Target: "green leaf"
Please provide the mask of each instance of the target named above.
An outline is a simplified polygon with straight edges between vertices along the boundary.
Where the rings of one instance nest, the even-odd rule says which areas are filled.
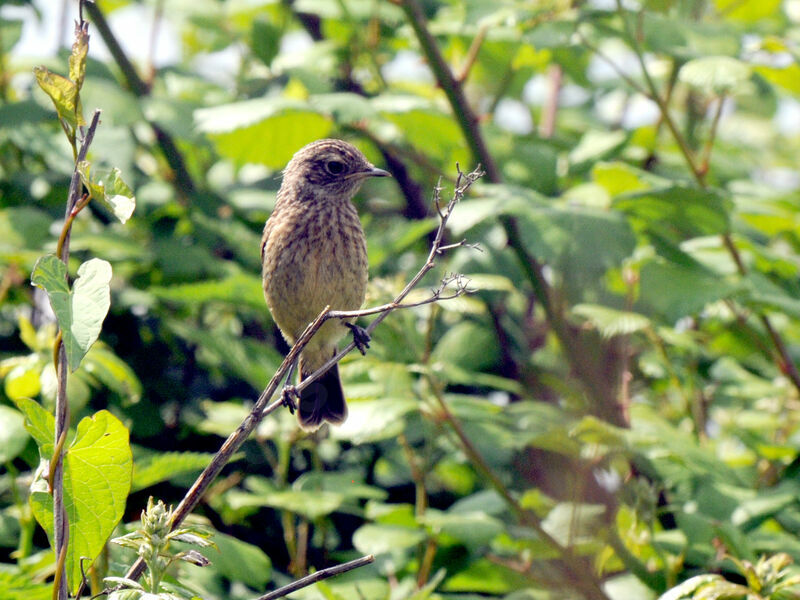
[[[135,492],[152,486],[158,483],[169,480],[176,476],[199,472],[209,464],[214,455],[210,453],[190,452],[161,452],[142,458],[137,458],[134,468],[131,491]]]
[[[86,125],[76,105],[78,101],[78,89],[74,82],[60,75],[53,73],[44,67],[34,67],[34,72],[37,82],[41,88],[51,99],[60,118],[70,124],[73,128],[79,125]]]
[[[262,164],[274,169],[283,168],[298,149],[314,140],[326,137],[332,128],[331,121],[304,103],[281,98],[268,98],[239,102],[195,111],[194,116],[197,129],[209,136],[220,154],[233,160],[238,164],[253,163]]]
[[[13,460],[24,448],[28,441],[29,436],[25,428],[25,420],[23,415],[18,411],[8,406],[0,405],[0,464]]]
[[[363,444],[393,438],[402,433],[405,427],[405,415],[417,409],[417,403],[411,399],[403,398],[389,398],[384,397],[374,400],[363,400],[355,399],[348,402],[349,413],[348,418],[342,425],[331,429],[331,436],[335,439],[348,440],[355,444]]]
[[[627,135],[623,130],[609,131],[596,131],[592,130],[585,133],[577,145],[569,152],[569,164],[578,167],[612,155],[624,145],[627,139]]]
[[[255,19],[252,24],[251,37],[250,41],[253,52],[265,65],[269,66],[277,55],[280,48],[280,40],[283,32],[276,26],[267,20],[263,19]]]
[[[463,369],[474,371],[488,370],[499,362],[501,352],[496,333],[489,328],[470,321],[464,321],[449,328],[436,344],[431,356],[432,360],[451,363]]]
[[[332,513],[339,509],[345,499],[345,495],[337,492],[324,490],[308,490],[296,489],[295,485],[291,489],[277,490],[269,481],[258,478],[248,478],[246,486],[253,493],[247,494],[239,493],[241,497],[237,497],[237,505],[242,506],[262,506],[289,511],[293,513],[302,515],[312,521]]]
[[[619,335],[627,335],[645,329],[650,326],[650,320],[643,315],[628,311],[622,311],[604,306],[591,304],[580,304],[572,307],[572,313],[583,318],[601,333],[603,337],[610,338]]]
[[[75,36],[69,59],[69,78],[75,85],[76,93],[79,93],[83,85],[86,69],[86,61],[89,45],[89,37],[87,29],[81,28],[79,24],[75,26]]]
[[[87,557],[92,561],[100,554],[107,540],[122,517],[131,484],[133,462],[128,439],[128,431],[119,420],[107,411],[103,410],[79,422],[74,440],[64,454],[64,488],[65,506],[70,528],[66,567],[69,588],[74,594],[81,581],[81,557]],[[32,490],[30,500],[35,518],[52,539],[53,517],[53,496],[45,489],[38,487]]]
[[[426,535],[423,530],[397,526],[378,524],[364,524],[353,533],[352,543],[360,553],[376,555],[399,552],[414,547],[425,539]]]
[[[729,282],[708,270],[695,267],[686,267],[660,261],[651,261],[643,266],[640,273],[640,295],[638,304],[666,317],[668,321],[673,322],[684,316],[695,315],[710,303],[730,297],[740,290],[741,286]]]
[[[217,532],[212,539],[218,548],[204,547],[197,550],[210,560],[216,572],[233,582],[239,582],[256,589],[262,589],[271,579],[271,560],[259,547],[239,540],[231,536]]]
[[[764,19],[771,16],[779,16],[781,9],[781,0],[714,0],[714,5],[718,13],[728,19],[754,25]]]
[[[35,440],[39,449],[39,453],[43,459],[48,460],[52,458],[54,447],[54,418],[52,414],[36,402],[28,398],[21,398],[14,401],[16,406],[25,417],[25,428]]]
[[[36,354],[26,358],[32,358],[35,360],[25,360],[20,364],[12,369],[4,378],[4,390],[9,399],[14,400],[21,398],[27,397],[31,398],[37,396],[41,390],[41,365]]]
[[[451,536],[463,544],[473,547],[485,545],[506,529],[500,520],[488,515],[484,511],[464,512],[444,512],[433,509],[428,509],[421,519],[421,523],[432,530],[434,534],[445,534]]]
[[[113,168],[108,175],[106,181],[99,180],[95,181],[91,175],[91,163],[82,160],[78,165],[78,169],[82,182],[90,191],[93,198],[97,198],[105,203],[121,223],[125,224],[132,215],[135,208],[135,197],[131,189],[121,178],[121,171],[117,168]]]
[[[527,581],[523,576],[507,567],[492,562],[484,557],[470,563],[467,568],[454,574],[447,578],[441,590],[451,592],[469,592],[494,595],[501,594],[506,594],[524,586]]]
[[[152,286],[147,290],[156,297],[165,301],[189,305],[199,305],[210,302],[223,302],[241,306],[243,304],[259,311],[266,311],[261,280],[257,275],[241,272],[222,279],[214,279],[167,286]]]
[[[708,56],[688,61],[681,69],[679,73],[680,80],[696,88],[719,95],[729,93],[737,89],[745,81],[749,79],[751,72],[750,66],[740,60],[726,56]]]
[[[635,226],[650,231],[654,231],[676,241],[682,241],[687,238],[724,233],[730,231],[730,212],[733,206],[731,201],[723,192],[678,185],[640,192],[634,192],[618,196],[612,203],[612,207],[630,216]]]
[[[52,255],[48,255],[41,258],[35,265],[31,279],[33,283],[46,291],[60,327],[70,369],[74,372],[89,349],[97,339],[110,305],[110,283],[112,271],[109,263],[101,259],[93,258],[78,267],[77,278],[71,291],[66,283],[66,267],[61,260]]]
[[[4,570],[0,572],[0,597],[4,600],[50,600],[52,597],[52,583],[47,584],[34,582],[30,574],[26,573],[18,573]]]

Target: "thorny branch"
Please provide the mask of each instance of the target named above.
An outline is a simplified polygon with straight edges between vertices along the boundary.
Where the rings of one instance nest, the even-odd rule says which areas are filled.
[[[270,403],[273,396],[306,345],[326,320],[332,318],[350,318],[367,314],[379,314],[365,330],[370,334],[393,310],[411,307],[459,296],[469,291],[462,276],[450,276],[450,281],[438,288],[428,300],[417,303],[402,303],[410,292],[435,265],[435,258],[448,248],[459,247],[466,244],[443,245],[444,233],[447,221],[455,207],[469,189],[485,172],[479,167],[467,174],[458,169],[458,176],[452,197],[444,209],[440,208],[441,186],[435,188],[434,197],[441,220],[429,254],[424,265],[391,303],[363,311],[332,311],[327,306],[298,338],[246,417],[229,436],[204,470],[197,478],[173,513],[170,527],[173,531],[191,513],[216,477],[262,419],[284,405],[283,396]],[[325,365],[302,382],[295,390],[298,391],[318,378],[331,366],[355,348],[355,343],[351,342]],[[126,574],[126,579],[137,580],[146,566],[142,559],[138,559]],[[442,296],[442,290],[451,282],[456,282],[456,289],[449,296]],[[316,579],[304,585],[311,585]]]

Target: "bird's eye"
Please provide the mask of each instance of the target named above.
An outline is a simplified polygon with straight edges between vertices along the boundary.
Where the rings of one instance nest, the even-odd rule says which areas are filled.
[[[332,175],[339,175],[344,171],[345,167],[344,163],[336,160],[329,160],[325,165],[326,170]]]

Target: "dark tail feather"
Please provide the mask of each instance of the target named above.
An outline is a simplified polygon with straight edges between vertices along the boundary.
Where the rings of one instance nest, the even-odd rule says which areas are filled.
[[[301,392],[298,413],[298,420],[302,430],[313,431],[317,429],[326,421],[336,424],[342,423],[347,417],[347,408],[338,370],[338,365],[334,365],[327,372]],[[301,366],[301,381],[302,379],[302,364]]]

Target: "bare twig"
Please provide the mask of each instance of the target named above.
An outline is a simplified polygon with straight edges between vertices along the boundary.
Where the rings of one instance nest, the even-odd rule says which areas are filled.
[[[559,99],[562,83],[563,73],[560,64],[553,64],[549,69],[548,74],[550,86],[546,102],[543,108],[541,121],[539,131],[541,137],[545,139],[552,138],[555,132],[555,128],[559,105]]]
[[[196,506],[211,484],[233,455],[241,446],[262,419],[284,405],[283,395],[270,404],[271,399],[304,348],[326,320],[330,318],[352,318],[355,313],[374,314],[375,310],[357,311],[331,311],[329,306],[324,309],[299,337],[264,389],[248,414],[235,431],[231,433],[209,464],[197,478],[173,513],[170,526],[172,531],[179,526]],[[393,309],[415,307],[416,303],[402,304],[403,300],[430,269],[434,268],[437,249],[441,249],[447,217],[469,188],[484,173],[478,168],[469,174],[459,173],[453,196],[442,213],[443,219],[425,264],[392,303],[379,308],[379,314],[366,329],[369,334]],[[328,363],[306,379],[297,387],[298,391],[318,378],[331,366],[354,348],[355,344],[351,342]],[[126,574],[126,578],[135,580],[140,577],[145,567],[144,560],[138,559]]]
[[[460,83],[465,82],[468,77],[471,70],[477,59],[481,47],[486,37],[489,27],[485,24],[479,28],[477,35],[473,39],[468,50],[464,63],[456,76],[456,80]]]
[[[440,208],[441,192],[442,188],[438,185],[434,190],[434,202],[440,217],[440,223],[426,261],[418,272],[395,298],[392,302],[379,307],[356,311],[329,311],[317,328],[326,320],[332,318],[346,319],[378,313],[377,317],[365,328],[368,335],[393,311],[400,308],[409,308],[456,297],[468,292],[467,284],[462,281],[461,276],[456,276],[451,280],[456,282],[456,291],[448,297],[441,296],[441,292],[447,284],[447,277],[443,281],[443,285],[432,293],[428,299],[415,303],[403,304],[403,301],[422,279],[435,265],[436,256],[440,254],[447,222],[453,210],[475,181],[484,175],[480,166],[468,174],[463,173],[458,167],[458,176],[452,197],[445,208]],[[294,387],[293,391],[299,392],[319,378],[330,368],[356,347],[355,342],[351,341],[320,368]]]
[[[374,562],[374,555],[368,555],[358,559],[332,567],[318,571],[271,592],[257,598],[256,600],[274,600],[285,596],[293,592],[325,579],[338,575]]]

